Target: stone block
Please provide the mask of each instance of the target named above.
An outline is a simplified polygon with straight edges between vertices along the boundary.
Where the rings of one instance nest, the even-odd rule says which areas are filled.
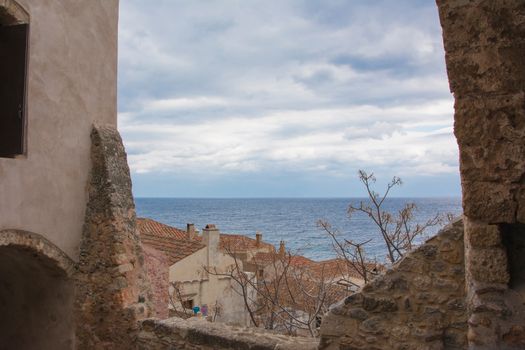
[[[356,330],[359,324],[357,320],[342,316],[337,316],[332,314],[328,314],[323,317],[322,323],[321,336],[326,337],[340,337],[348,333],[350,333]]]
[[[437,278],[433,280],[433,286],[434,288],[447,290],[447,292],[454,292],[458,290],[459,289],[459,285],[457,281],[453,279],[447,278]]]
[[[510,94],[499,94],[490,96],[458,97],[455,104],[455,120],[454,131],[460,147],[461,165],[463,181],[499,181],[503,178],[508,182],[518,182],[523,173],[524,155],[525,146],[521,141],[525,135],[525,95],[521,92]]]
[[[384,298],[380,298],[370,297],[366,296],[363,301],[363,309],[367,311],[382,312],[392,312],[398,310],[397,304],[392,300]]]
[[[506,317],[511,316],[512,312],[506,304],[504,300],[501,295],[486,295],[475,295],[472,299],[472,306],[471,304],[472,313],[491,313],[502,317]]]
[[[498,225],[492,225],[465,219],[465,236],[469,246],[475,248],[485,248],[496,247],[501,244],[501,233],[500,229]]]
[[[348,316],[351,318],[363,321],[364,320],[368,318],[368,314],[364,309],[360,308],[353,308],[348,311]]]
[[[422,264],[421,261],[410,256],[405,256],[395,265],[397,270],[399,271],[406,272],[423,273],[424,272],[425,264]]]
[[[485,249],[472,249],[468,252],[467,265],[467,270],[472,278],[477,281],[488,283],[508,283],[510,277],[509,276],[507,264],[507,256],[505,250],[502,248],[487,248]]]
[[[461,54],[447,53],[447,67],[449,74],[453,74],[454,78],[449,80],[451,90],[457,96],[463,96],[471,94],[483,94],[488,93],[492,94],[504,91],[513,93],[522,91],[525,87],[525,81],[520,77],[525,73],[525,69],[523,68],[524,58],[519,56],[525,54],[525,43],[504,46],[504,44],[489,46],[479,46],[463,51]]]
[[[463,182],[463,201],[464,215],[472,220],[483,221],[489,223],[514,223],[516,218],[515,215],[517,208],[517,204],[514,198],[515,185],[507,183],[500,183],[475,181],[473,182]]]
[[[415,276],[412,280],[412,283],[415,289],[421,291],[428,291],[432,284],[432,280],[429,276],[421,275],[417,275],[419,276]]]
[[[523,16],[519,15],[524,11],[521,1],[516,1],[500,0],[497,7],[491,5],[492,1],[476,0],[437,0],[442,27],[446,25],[447,31],[444,32],[445,46],[447,51],[457,52],[462,49],[468,49],[473,47],[494,45],[495,42],[510,43],[519,35],[518,38],[523,38]]]
[[[464,251],[459,249],[453,249],[455,250],[448,251],[441,254],[442,259],[447,263],[452,264],[459,264],[463,261],[464,257]]]
[[[361,323],[359,327],[360,330],[366,333],[379,334],[386,332],[385,325],[383,322],[384,318],[383,317],[379,317],[375,316],[377,317],[372,317],[368,319]]]

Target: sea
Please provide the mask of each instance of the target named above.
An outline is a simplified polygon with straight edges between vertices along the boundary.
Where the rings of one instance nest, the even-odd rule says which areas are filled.
[[[146,217],[185,230],[187,223],[194,223],[196,228],[200,230],[208,224],[215,224],[222,233],[243,234],[254,238],[257,231],[262,233],[264,241],[278,246],[281,240],[285,241],[286,248],[295,254],[299,254],[314,260],[323,260],[335,257],[331,239],[317,224],[319,220],[329,222],[333,229],[343,238],[356,242],[371,241],[364,247],[368,257],[384,261],[385,248],[377,227],[367,215],[360,213],[355,213],[349,216],[347,212],[349,205],[358,206],[361,201],[366,202],[367,198],[201,198],[135,198],[137,214],[140,217]],[[461,198],[387,198],[381,207],[394,215],[408,203],[414,203],[416,207],[413,223],[423,223],[437,214],[458,216],[462,214]],[[435,226],[429,229],[419,240],[421,242],[437,233],[440,227]]]

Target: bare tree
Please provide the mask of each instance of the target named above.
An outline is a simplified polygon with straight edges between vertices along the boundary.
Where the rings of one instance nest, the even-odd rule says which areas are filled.
[[[263,262],[254,258],[255,271],[264,271],[263,275],[248,273],[242,270],[242,264],[235,252],[225,247],[226,252],[233,258],[234,262],[226,271],[219,271],[213,267],[204,267],[206,272],[219,276],[227,276],[234,281],[233,290],[241,296],[252,323],[256,327],[262,327],[293,335],[301,330],[306,332],[311,336],[317,336],[317,319],[328,310],[328,307],[340,297],[334,291],[341,291],[343,288],[335,283],[335,279],[331,276],[321,267],[316,269],[297,263],[298,256],[288,252],[284,254],[276,253],[267,253]]]
[[[383,209],[385,202],[393,188],[402,184],[400,177],[394,177],[387,185],[383,196],[373,189],[376,179],[373,173],[367,174],[364,170],[359,170],[358,174],[360,182],[364,185],[368,195],[368,200],[360,202],[358,206],[349,205],[347,212],[350,220],[355,213],[363,213],[371,219],[377,228],[386,248],[386,258],[388,264],[393,264],[401,258],[414,247],[415,241],[430,227],[443,223],[442,215],[437,214],[423,223],[414,223],[414,214],[417,209],[415,203],[406,203],[395,215]],[[317,224],[331,237],[333,248],[337,255],[345,261],[348,267],[354,269],[363,279],[365,283],[378,273],[379,266],[376,261],[372,261],[367,257],[365,247],[372,239],[360,242],[341,238],[341,234],[327,222],[320,220]]]
[[[184,318],[190,318],[193,314],[193,310],[187,307],[186,300],[183,295],[184,295],[183,285],[178,282],[170,282],[171,289],[173,289],[173,293],[169,293],[169,301],[171,308],[175,314],[179,317]]]

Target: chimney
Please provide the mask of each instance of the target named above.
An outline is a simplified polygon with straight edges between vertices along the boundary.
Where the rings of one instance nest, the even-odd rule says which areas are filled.
[[[262,234],[260,232],[256,232],[256,247],[260,247],[262,240]]]
[[[285,243],[282,239],[280,242],[279,251],[279,255],[280,257],[284,257],[286,253],[285,244]]]
[[[195,225],[192,223],[187,223],[186,237],[187,239],[192,240],[194,239],[196,235],[195,232]]]
[[[207,256],[208,266],[218,266],[219,250],[219,245],[220,233],[218,228],[213,224],[208,224],[202,231],[203,242],[207,247]]]

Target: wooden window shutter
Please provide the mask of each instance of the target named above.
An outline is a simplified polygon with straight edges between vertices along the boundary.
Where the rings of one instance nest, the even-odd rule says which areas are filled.
[[[25,133],[26,103],[25,98],[27,55],[28,24],[17,25],[0,26],[0,157],[13,157],[17,155],[24,154],[25,149]]]

